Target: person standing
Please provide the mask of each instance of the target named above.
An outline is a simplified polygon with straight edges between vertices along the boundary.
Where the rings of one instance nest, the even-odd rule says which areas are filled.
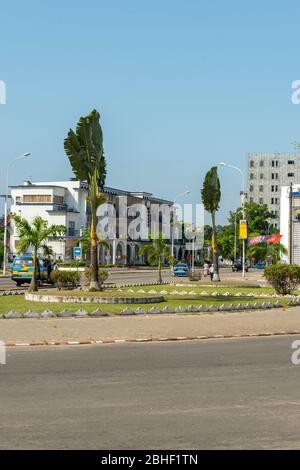
[[[213,281],[214,271],[214,264],[212,264],[209,269],[209,273],[210,275],[211,281]]]

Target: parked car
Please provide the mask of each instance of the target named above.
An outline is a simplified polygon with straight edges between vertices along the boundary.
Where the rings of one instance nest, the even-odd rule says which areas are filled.
[[[189,270],[190,272],[189,265],[186,263],[179,263],[174,267],[173,272],[173,276],[189,276]]]
[[[266,265],[266,262],[264,261],[262,261],[257,263],[253,266],[257,269],[265,269]]]
[[[236,261],[236,262],[232,264],[232,270],[233,272],[242,271],[243,269],[242,262],[240,261]],[[248,272],[248,265],[249,264],[245,263],[245,271]]]
[[[33,270],[33,257],[29,255],[25,255],[21,256],[15,256],[12,265],[12,274],[11,279],[19,286],[24,283],[30,283],[32,278]],[[47,259],[39,257],[37,261],[37,277],[38,282],[43,283],[51,283],[50,275],[52,270],[51,263]]]

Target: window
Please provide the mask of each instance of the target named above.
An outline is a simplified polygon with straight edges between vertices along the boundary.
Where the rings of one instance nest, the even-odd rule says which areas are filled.
[[[288,175],[286,176],[290,177],[294,177],[294,173],[288,173]]]
[[[259,191],[262,192],[263,192],[264,188],[263,185],[260,185],[259,187]]]
[[[291,165],[293,165],[295,163],[294,160],[288,160],[288,164]]]
[[[276,160],[272,160],[272,167],[278,167],[278,161]]]
[[[250,203],[253,203],[254,202],[253,197],[250,197]]]
[[[274,204],[274,198],[271,198],[271,204]]]
[[[263,167],[264,166],[264,162],[262,159],[260,162],[260,167]]]
[[[278,173],[272,173],[271,177],[273,178],[271,179],[278,179]]]
[[[250,168],[254,168],[254,162],[252,159],[250,162]]]
[[[65,197],[61,196],[54,195],[53,198],[53,203],[59,204],[63,204],[64,202],[64,198]]]
[[[259,204],[264,204],[263,198],[259,198]]]
[[[252,173],[250,173],[250,179],[253,180],[254,178],[254,174]]]
[[[23,198],[23,202],[26,203],[51,203],[51,195],[24,195]]]
[[[253,192],[254,187],[252,186],[254,185],[250,185],[249,190],[251,192]]]
[[[21,196],[17,196],[15,199],[16,204],[21,203]]]
[[[264,174],[262,172],[260,175],[260,179],[264,179]]]
[[[276,185],[275,188],[275,192],[278,192],[278,185]]]
[[[272,185],[271,188],[271,192],[274,192],[274,185]]]

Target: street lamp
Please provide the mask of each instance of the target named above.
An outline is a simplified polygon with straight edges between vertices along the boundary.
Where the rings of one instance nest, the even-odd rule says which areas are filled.
[[[173,210],[173,221],[171,233],[171,255],[173,258],[174,254],[174,217],[175,213]],[[179,198],[184,196],[190,194],[190,191],[188,190],[185,191],[175,196],[173,203],[173,208],[176,202]]]
[[[7,204],[9,196],[8,193],[9,189],[8,184],[9,186],[9,170],[13,163],[17,161],[27,157],[31,155],[30,151],[26,153],[13,159],[9,164],[7,168],[6,177],[6,190],[4,198],[5,198],[4,217],[4,245],[3,266],[3,275],[7,274],[6,273],[6,268],[7,246],[7,220],[8,204]]]
[[[243,219],[245,219],[245,179],[243,171],[240,168],[224,162],[220,162],[219,165],[221,166],[228,167],[235,170],[239,172],[242,178],[242,198],[241,203],[242,201],[242,207]],[[242,263],[242,276],[245,277],[245,239],[243,239],[243,244]]]

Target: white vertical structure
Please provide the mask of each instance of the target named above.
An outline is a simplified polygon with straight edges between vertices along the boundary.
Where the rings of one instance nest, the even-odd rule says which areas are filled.
[[[20,156],[14,158],[9,164],[7,168],[6,177],[6,192],[4,197],[5,197],[4,218],[4,245],[3,264],[3,275],[7,274],[6,273],[7,251],[7,223],[8,213],[9,183],[9,171],[12,165],[17,161],[25,158],[31,155],[29,152],[26,153]]]
[[[300,184],[294,184],[292,192],[292,263],[300,265]],[[282,235],[281,242],[286,248],[288,251],[289,249],[290,226],[289,221],[290,213],[289,208],[289,204],[290,186],[284,186],[281,188],[280,207],[280,234]],[[283,255],[283,253],[281,257],[283,262],[289,262],[289,255]]]
[[[237,171],[238,171],[241,176],[242,182],[242,190],[240,193],[241,200],[241,204],[243,215],[243,219],[245,219],[245,204],[246,200],[245,185],[245,179],[243,171],[240,168],[233,165],[222,162],[220,162],[220,166],[223,166],[228,167]],[[242,242],[242,277],[245,277],[245,239],[243,239]]]

